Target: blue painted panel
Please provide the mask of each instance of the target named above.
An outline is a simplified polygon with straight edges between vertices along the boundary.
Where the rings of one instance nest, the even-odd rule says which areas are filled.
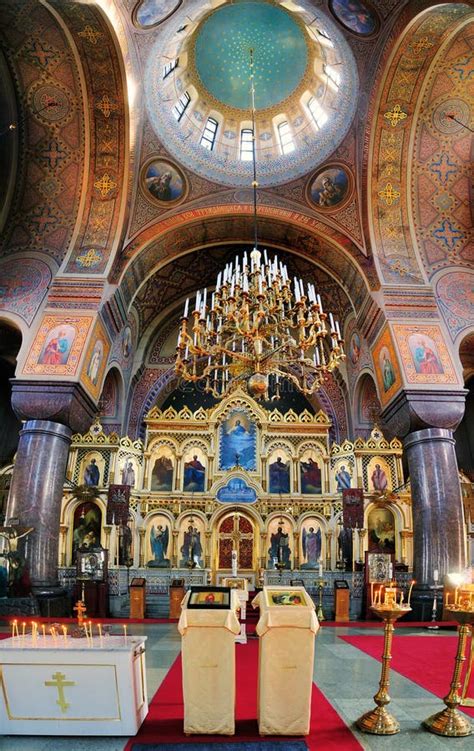
[[[241,478],[231,478],[228,483],[217,492],[217,500],[223,503],[229,502],[232,503],[251,503],[255,501],[257,497],[255,490],[247,485],[247,483]]]

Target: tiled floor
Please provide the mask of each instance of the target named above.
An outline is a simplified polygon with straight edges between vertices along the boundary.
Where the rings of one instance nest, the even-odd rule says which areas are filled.
[[[363,713],[373,708],[373,696],[377,690],[380,673],[380,663],[338,638],[338,635],[381,633],[380,629],[345,628],[322,628],[317,637],[314,677],[319,687],[334,706],[344,720],[350,725]],[[392,672],[390,691],[392,701],[390,708],[401,724],[401,732],[396,736],[381,737],[366,735],[354,731],[363,748],[369,751],[403,751],[407,748],[418,751],[443,751],[455,747],[456,751],[471,751],[474,747],[474,736],[462,739],[444,739],[424,731],[420,728],[420,722],[443,707],[442,702],[431,694],[397,673]],[[146,661],[147,665],[148,695],[151,699],[180,650],[180,637],[174,624],[129,625],[129,634],[144,634],[148,636]],[[92,737],[70,738],[19,736],[7,736],[0,739],[0,751],[123,751],[125,738],[106,738]],[[396,632],[403,636],[421,632],[404,628]]]

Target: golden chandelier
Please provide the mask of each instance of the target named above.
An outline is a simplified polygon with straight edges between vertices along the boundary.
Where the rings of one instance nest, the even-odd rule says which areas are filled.
[[[275,256],[271,260],[265,249],[262,254],[258,249],[257,226],[257,190],[255,132],[254,50],[250,50],[250,84],[252,119],[253,195],[254,215],[254,247],[248,258],[246,252],[218,274],[216,285],[209,304],[207,289],[197,292],[191,315],[187,298],[178,336],[175,370],[185,381],[202,382],[205,391],[218,398],[230,393],[234,388],[245,386],[249,394],[255,398],[280,397],[281,380],[287,379],[306,395],[313,394],[320,386],[326,374],[337,368],[345,357],[339,323],[323,311],[321,298],[311,283],[304,284],[300,278],[293,277],[293,292],[286,266]]]
[[[218,274],[217,283],[208,306],[206,289],[197,292],[191,315],[189,315],[189,297],[186,301],[177,342],[176,372],[187,381],[202,381],[206,391],[219,398],[245,383],[249,393],[255,398],[268,397],[269,387],[278,395],[282,379],[287,379],[306,395],[312,394],[320,387],[326,373],[333,371],[345,357],[339,323],[323,311],[320,295],[316,293],[314,285],[294,277],[292,290],[286,266],[275,257],[270,259],[265,250],[262,264],[262,254],[255,247],[248,258],[245,252],[241,261],[238,256]]]

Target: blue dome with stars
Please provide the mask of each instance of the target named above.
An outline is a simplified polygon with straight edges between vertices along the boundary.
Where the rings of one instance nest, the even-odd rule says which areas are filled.
[[[202,24],[195,39],[194,50],[195,69],[201,83],[214,98],[233,108],[248,110],[250,106],[250,50],[253,50],[255,83],[255,105],[258,110],[272,107],[289,97],[302,80],[308,63],[308,50],[305,29],[283,9],[267,3],[255,2],[243,2],[221,7],[210,15]]]

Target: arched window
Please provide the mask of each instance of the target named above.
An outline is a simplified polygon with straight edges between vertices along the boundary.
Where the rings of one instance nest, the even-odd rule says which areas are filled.
[[[209,116],[200,141],[200,142],[203,147],[211,151],[214,147],[218,128],[218,123],[216,119]]]
[[[319,103],[315,97],[311,97],[307,102],[307,106],[314,122],[318,129],[324,125],[328,119],[328,117]]]
[[[248,128],[244,128],[241,130],[240,145],[240,159],[243,161],[253,161],[253,130]]]
[[[295,150],[295,146],[292,134],[289,126],[288,121],[282,121],[278,126],[278,132],[281,150],[282,154],[289,154]]]
[[[175,58],[175,59],[170,61],[163,66],[163,72],[162,76],[163,80],[169,76],[173,70],[177,67],[179,62],[179,58]]]
[[[328,78],[331,83],[338,89],[340,85],[340,73],[336,70],[334,66],[327,64],[324,67],[324,71]]]
[[[191,99],[189,94],[186,90],[180,97],[176,103],[173,108],[173,113],[177,121],[179,122],[183,116],[186,110],[190,103]]]

